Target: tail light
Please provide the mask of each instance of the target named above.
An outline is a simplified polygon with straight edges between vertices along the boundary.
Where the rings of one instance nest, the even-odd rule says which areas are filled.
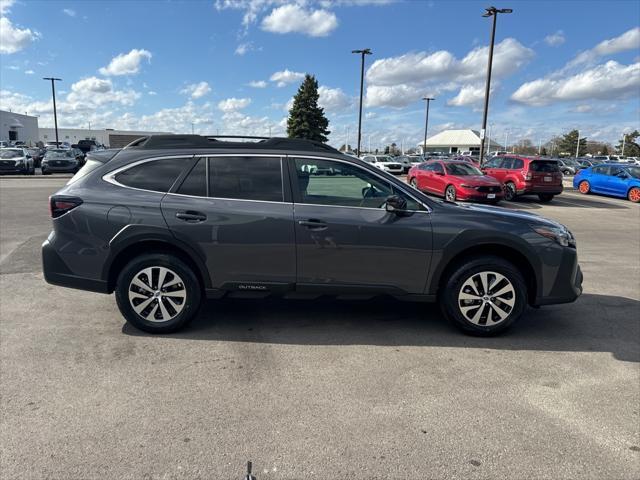
[[[52,218],[57,218],[72,210],[82,204],[83,202],[80,198],[76,197],[62,196],[50,196],[49,199],[49,208],[50,214]]]
[[[527,181],[533,180],[532,179],[532,173],[529,171],[527,171],[523,170],[522,173],[523,178]]]

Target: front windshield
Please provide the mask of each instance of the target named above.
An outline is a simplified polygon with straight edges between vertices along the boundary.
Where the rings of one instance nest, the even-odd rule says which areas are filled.
[[[73,157],[72,152],[68,150],[48,150],[46,154],[46,158],[69,158]]]
[[[640,167],[636,166],[632,167],[627,167],[627,170],[632,177],[638,179],[640,179]]]
[[[579,165],[578,161],[574,159],[564,159],[563,162],[567,165],[571,166],[575,166]]]
[[[6,159],[19,158],[23,156],[23,154],[21,150],[4,150],[0,151],[0,158]]]
[[[445,166],[446,170],[449,175],[461,176],[478,175],[484,175],[481,171],[472,165],[464,163],[446,163]]]

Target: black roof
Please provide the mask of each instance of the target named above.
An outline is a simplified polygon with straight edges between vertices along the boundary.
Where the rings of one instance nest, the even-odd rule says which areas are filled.
[[[199,149],[203,148],[210,149],[243,149],[276,150],[289,150],[340,153],[335,148],[317,141],[293,138],[240,136],[214,136],[186,135],[153,135],[142,137],[127,145],[124,149],[139,149],[148,150],[190,148]],[[252,141],[241,141],[248,139]]]

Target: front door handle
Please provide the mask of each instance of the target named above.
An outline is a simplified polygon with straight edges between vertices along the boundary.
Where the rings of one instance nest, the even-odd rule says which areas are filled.
[[[175,214],[176,218],[189,222],[193,223],[197,223],[202,222],[206,220],[206,215],[202,213],[194,211],[186,211],[182,212],[178,212]]]
[[[324,230],[328,228],[327,224],[324,222],[320,220],[314,219],[310,219],[308,220],[300,220],[299,219],[298,224],[307,228],[311,230]]]

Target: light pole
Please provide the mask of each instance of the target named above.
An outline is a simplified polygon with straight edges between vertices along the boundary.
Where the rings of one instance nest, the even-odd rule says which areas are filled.
[[[484,164],[484,155],[485,135],[487,120],[490,90],[493,55],[497,17],[499,13],[512,13],[513,9],[498,9],[492,6],[485,9],[486,10],[482,17],[493,17],[489,53],[485,94],[483,120],[482,124],[480,150],[480,164]]]
[[[577,131],[578,135],[577,136],[577,140],[576,153],[575,158],[578,158],[579,152],[579,151],[580,133],[578,129]]]
[[[426,101],[426,111],[425,128],[423,146],[423,155],[426,155],[426,146],[428,127],[429,113],[430,101],[435,100],[435,98],[431,97],[423,97],[422,100]]]
[[[360,156],[361,135],[362,113],[363,96],[364,74],[364,69],[365,55],[370,55],[372,54],[371,50],[367,48],[368,49],[356,50],[352,50],[352,53],[361,54],[361,65],[360,88],[359,115],[358,122],[357,150],[356,151],[357,156]]]
[[[505,141],[504,148],[508,153],[508,145],[509,129],[507,128],[505,132]]]
[[[623,139],[621,151],[621,156],[624,157],[625,144],[626,140],[626,135],[623,131]]]
[[[56,139],[56,147],[60,147],[59,142],[58,133],[57,112],[56,105],[55,90],[55,86],[54,81],[61,81],[61,79],[52,77],[43,77],[44,81],[45,80],[51,81],[52,90],[53,104],[54,116],[54,120]]]

